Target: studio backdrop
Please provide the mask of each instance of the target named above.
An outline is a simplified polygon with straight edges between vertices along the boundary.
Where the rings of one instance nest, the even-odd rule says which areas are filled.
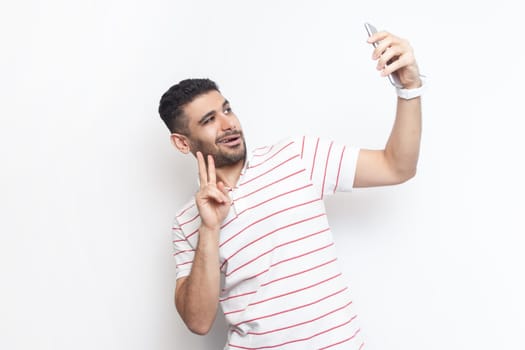
[[[174,83],[189,77],[206,77],[215,80],[242,122],[249,149],[295,135],[314,135],[363,148],[383,148],[395,116],[396,94],[391,85],[376,70],[364,25],[364,21],[408,39],[413,47],[421,72],[428,77],[429,88],[423,98],[423,136],[417,177],[399,186],[355,190],[325,199],[340,260],[358,312],[367,349],[523,349],[525,325],[523,235],[523,114],[522,97],[524,53],[518,6],[510,1],[465,3],[454,1],[376,1],[372,2],[324,1],[44,1],[28,0],[0,4],[1,65],[0,190],[0,349],[214,350],[224,348],[227,328],[220,311],[210,334],[203,337],[190,333],[174,309],[175,266],[171,244],[171,226],[176,212],[197,191],[197,169],[194,157],[181,155],[170,143],[169,133],[156,112],[161,94]]]

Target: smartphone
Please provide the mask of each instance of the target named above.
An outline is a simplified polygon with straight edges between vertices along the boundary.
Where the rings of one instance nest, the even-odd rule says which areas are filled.
[[[389,80],[392,85],[398,88],[403,88],[403,87],[396,72],[394,72],[390,74],[389,73],[388,78]],[[369,36],[370,36],[377,32],[377,30],[373,25],[369,23],[365,23],[365,28]],[[378,43],[373,43],[373,46],[376,47]]]

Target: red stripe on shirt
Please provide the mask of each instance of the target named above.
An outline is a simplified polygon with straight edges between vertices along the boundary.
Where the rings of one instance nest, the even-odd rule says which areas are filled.
[[[248,243],[240,248],[228,257],[225,260],[221,266],[221,269],[225,263],[237,254],[246,248],[255,243],[277,232],[290,227],[309,221],[326,215],[325,213],[321,213],[321,214],[316,215],[296,222],[280,227],[267,233]]]
[[[246,230],[254,225],[270,218],[274,216],[282,213],[302,206],[307,205],[320,200],[321,199],[315,199],[310,201],[280,210],[264,217],[253,222],[249,225],[245,227],[240,231],[233,235],[229,238],[220,244],[219,247],[221,247],[240,234]],[[300,190],[310,186],[311,185],[309,185],[302,187],[280,195],[263,202],[255,206],[248,208],[239,215],[247,211],[247,210],[255,208],[255,207],[274,199],[280,196]],[[233,220],[221,226],[221,229],[233,221]]]
[[[235,198],[235,200],[239,200],[247,197],[253,194],[269,187],[272,185],[276,184],[287,179],[300,173],[305,171],[307,169],[303,169],[298,171],[297,171],[282,178],[273,182],[263,186],[251,192],[240,197]]]
[[[219,299],[219,302],[222,302],[239,297],[240,297],[257,293],[257,289],[256,291],[253,291],[240,294],[227,297],[223,299]]]
[[[271,333],[277,332],[304,325],[310,323],[314,322],[332,314],[342,310],[346,308],[352,304],[352,300],[344,305],[328,312],[321,315],[315,318],[288,326],[275,329],[263,332],[248,332],[248,334],[253,335],[263,335]],[[358,316],[356,315],[352,318],[354,319]]]
[[[279,265],[279,264],[287,262],[304,256],[320,251],[330,247],[334,245],[334,242],[333,242],[326,245],[315,249],[305,253],[301,254],[297,256],[285,259],[271,265],[271,267],[273,267]]]
[[[258,277],[263,274],[268,272],[270,270],[269,268],[260,272],[255,275],[249,277],[243,280],[243,282],[247,281],[254,278]],[[220,291],[223,293],[225,293],[232,289],[231,288],[229,289],[224,288]],[[223,273],[226,272],[221,270],[222,274]]]
[[[228,273],[224,275],[228,277],[230,276],[235,272],[257,260],[263,256],[272,252],[277,249],[289,244],[291,244],[314,236],[330,230],[331,229],[327,228],[316,232],[297,239],[277,245],[271,249],[270,249],[263,253],[250,260],[234,269]]]
[[[310,272],[334,262],[338,260],[335,258],[331,260],[323,263],[302,271],[296,273],[281,277],[265,283],[261,284],[261,287],[266,286],[273,283],[289,278],[300,275],[304,273]],[[253,291],[249,292],[237,295],[231,296],[227,298],[220,300],[221,301],[225,301],[229,299],[252,294],[256,293],[258,291]],[[260,272],[257,276],[270,270],[268,269],[267,269],[261,273]],[[223,294],[226,290],[227,289],[222,289]],[[253,278],[254,277],[250,277],[249,279]]]
[[[271,152],[275,145],[271,145],[273,146],[265,146],[257,148],[252,152],[254,157],[257,157],[264,156]],[[256,154],[256,152],[261,150],[265,150],[266,148],[266,153]]]
[[[355,338],[360,331],[360,329],[357,329],[353,335],[343,340],[333,344],[327,346],[319,349],[320,350],[322,350],[330,348],[334,346],[336,346],[349,341]],[[363,348],[364,344],[365,343],[361,343],[359,350]],[[355,315],[354,318],[356,317]]]
[[[318,303],[328,299],[343,292],[348,289],[348,287],[344,287],[344,288],[309,303],[298,306],[288,309],[284,310],[274,313],[243,321],[232,326],[237,327],[242,324],[266,318],[274,317],[275,316],[290,312],[295,311],[299,309],[314,305]]]
[[[337,261],[337,257],[328,261],[310,268],[296,273],[281,277],[265,283],[261,284],[261,286],[266,286],[273,283],[302,274],[308,272],[312,271],[316,269]]]
[[[199,217],[199,214],[196,215],[196,216],[189,220],[183,223],[179,224],[179,227],[181,227],[189,223],[190,223],[195,220]]]
[[[293,340],[278,344],[259,347],[254,348],[252,347],[237,346],[232,344],[228,345],[237,348],[251,350],[268,349],[280,347],[294,343],[310,340],[318,336],[329,332],[336,329],[344,326],[350,323],[352,319],[341,324],[317,333],[311,336],[294,340]],[[350,337],[338,343],[346,342],[356,337],[360,330],[361,329],[357,329],[355,333]],[[329,346],[330,347],[338,344],[334,344]],[[326,349],[327,347],[319,349]]]
[[[338,186],[339,180],[342,164],[344,153],[346,149],[346,146],[344,146],[342,150],[339,162],[338,170],[335,184],[334,189],[334,194],[336,191]]]
[[[186,235],[186,240],[188,239],[194,235],[200,230],[198,229],[197,229],[191,233],[187,236]]]
[[[242,186],[261,177],[266,175],[271,172],[290,161],[291,161],[296,158],[300,156],[299,155],[295,155],[288,159],[287,159],[271,168],[264,172],[244,182],[239,184],[239,186]]]
[[[272,268],[281,264],[284,263],[315,253],[328,248],[334,245],[334,242],[331,243],[326,245],[312,250],[302,254],[279,261],[273,264],[268,268],[252,276],[245,279],[243,281],[247,281],[251,279],[256,278],[268,272]],[[226,292],[230,289],[223,289],[222,292]]]
[[[324,196],[324,190],[326,179],[327,170],[330,157],[331,149],[332,151],[333,142],[331,142],[329,148],[328,153],[326,157],[325,167],[321,191],[321,198],[325,197]]]
[[[273,154],[272,155],[265,159],[260,163],[249,166],[247,167],[250,168],[254,168],[263,164],[271,159],[277,155],[285,149],[294,143],[293,141],[284,146]]]
[[[312,180],[315,166],[317,154],[319,142],[320,140],[318,137],[317,140],[314,155],[312,165],[311,171],[310,180]]]
[[[193,208],[194,206],[195,208],[195,203],[191,204],[188,208],[182,210],[182,212],[177,215],[176,218],[179,218],[180,217],[189,210]]]
[[[181,263],[177,264],[176,267],[176,268],[180,266],[189,264],[193,263],[193,260],[189,261],[188,261]]]
[[[299,191],[309,187],[313,186],[312,184],[308,184],[304,186],[287,192],[282,193],[278,195],[265,200],[253,206],[249,207],[244,210],[240,212],[233,218],[229,221],[225,223],[221,226],[221,230],[222,229],[237,219],[243,214],[250,210],[252,210],[260,206],[285,195]]]
[[[248,306],[251,306],[263,303],[272,300],[276,299],[303,291],[317,286],[330,281],[342,275],[342,272],[337,274],[330,277],[315,283],[286,293],[281,294],[265,299],[254,302],[249,304]]]
[[[339,273],[335,275],[323,280],[302,288],[285,293],[261,300],[248,304],[246,308],[227,312],[223,313],[226,314],[230,314],[242,312],[244,311],[251,306],[263,303],[272,300],[276,299],[300,292],[317,286],[327,282],[338,277],[342,275],[342,273]]]
[[[191,249],[187,250],[183,250],[178,252],[172,255],[175,256],[176,256],[183,253],[191,252],[195,252],[195,250],[194,249]]]

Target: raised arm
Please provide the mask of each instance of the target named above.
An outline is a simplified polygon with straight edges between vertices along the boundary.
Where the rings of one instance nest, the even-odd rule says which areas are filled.
[[[416,97],[408,100],[398,97],[396,115],[393,127],[384,150],[361,150],[358,159],[354,183],[354,187],[365,187],[391,185],[402,183],[413,177],[416,171],[419,154],[421,134],[421,97]],[[422,83],[413,50],[408,41],[397,37],[387,32],[379,32],[369,37],[369,43],[379,43],[373,52],[372,58],[377,61],[377,68],[385,76],[395,71],[405,89],[413,89],[421,87]]]
[[[177,279],[175,294],[175,301],[176,307],[181,317],[187,326],[192,332],[203,335],[209,331],[214,321],[218,305],[220,282],[219,251],[219,239],[220,227],[230,208],[230,200],[223,184],[216,181],[216,176],[213,158],[208,155],[208,168],[201,153],[197,152],[200,186],[199,192],[195,196],[201,219],[201,225],[199,229],[199,238],[190,275]]]

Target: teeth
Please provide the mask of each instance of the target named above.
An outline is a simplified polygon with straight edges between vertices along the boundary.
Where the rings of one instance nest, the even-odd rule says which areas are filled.
[[[231,137],[233,138],[227,138],[222,141],[222,143],[227,143],[232,141],[236,139],[236,137]]]

